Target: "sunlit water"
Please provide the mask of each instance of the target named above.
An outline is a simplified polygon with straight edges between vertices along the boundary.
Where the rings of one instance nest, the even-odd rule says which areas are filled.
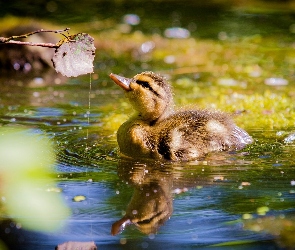
[[[55,177],[66,201],[73,213],[62,233],[44,234],[13,229],[6,234],[8,238],[12,237],[20,244],[18,249],[31,249],[36,247],[42,249],[52,249],[57,244],[68,241],[94,241],[100,249],[159,249],[164,246],[170,249],[216,248],[218,244],[225,244],[224,249],[233,249],[230,245],[234,243],[234,249],[274,249],[278,245],[273,241],[274,236],[266,233],[244,230],[241,218],[244,213],[254,213],[258,207],[266,206],[271,208],[271,214],[278,216],[294,213],[294,193],[291,183],[295,175],[295,169],[292,163],[293,148],[275,140],[275,130],[271,139],[264,138],[260,130],[249,131],[256,141],[251,148],[239,153],[226,153],[212,154],[198,162],[178,164],[172,163],[119,161],[116,152],[115,134],[99,133],[95,132],[99,125],[99,114],[92,110],[88,125],[87,108],[87,95],[82,95],[79,100],[85,98],[83,108],[71,108],[67,105],[63,107],[61,103],[42,107],[30,107],[31,114],[23,113],[24,107],[16,106],[15,114],[2,117],[2,121],[7,125],[21,124],[31,127],[37,127],[36,133],[44,131],[55,141],[58,158]],[[124,215],[133,194],[138,189],[147,188],[146,194],[150,192],[149,187],[153,183],[160,189],[164,185],[165,192],[172,193],[173,211],[165,223],[148,235],[142,233],[133,225],[127,226],[123,232],[116,236],[111,236],[111,225]],[[65,104],[78,101],[71,96],[72,89],[65,92],[69,99],[63,97]],[[73,198],[78,195],[85,196],[86,200],[74,203]],[[112,98],[114,93],[103,94],[109,102],[108,95]],[[77,110],[73,116],[72,109]],[[9,108],[5,105],[1,110]]]
[[[231,249],[278,249],[274,235],[266,232],[254,232],[243,228],[242,216],[249,213],[257,216],[257,207],[269,207],[272,216],[288,216],[294,214],[295,196],[294,186],[295,172],[293,144],[285,144],[275,130],[264,131],[257,128],[249,132],[255,140],[254,144],[241,152],[211,154],[198,162],[182,163],[138,162],[122,160],[117,156],[116,136],[112,128],[105,128],[105,121],[120,116],[122,92],[110,83],[107,76],[114,63],[110,60],[102,66],[103,62],[97,62],[96,67],[103,67],[105,71],[100,73],[100,78],[93,80],[90,98],[91,103],[89,112],[89,76],[69,80],[63,85],[42,86],[38,88],[28,86],[4,85],[0,95],[0,122],[6,126],[22,126],[33,128],[36,133],[45,133],[54,141],[57,155],[54,177],[62,191],[63,198],[71,209],[73,214],[62,231],[48,234],[21,230],[5,221],[1,225],[1,239],[12,249],[53,249],[56,245],[68,241],[94,241],[99,249]],[[121,233],[115,236],[111,235],[112,224],[124,216],[127,211],[144,211],[152,193],[157,200],[172,204],[173,210],[166,208],[167,216],[161,225],[152,227],[150,233],[144,234],[134,225],[127,226]],[[230,22],[219,13],[219,20],[214,13],[212,21],[204,20],[204,26],[197,29],[183,17],[184,26],[189,27],[194,36],[218,38],[217,29],[238,35],[244,30],[237,28],[236,24],[242,16],[236,13],[227,14]],[[292,23],[289,19],[279,27],[274,25],[270,16],[248,15],[249,20],[243,34],[252,35],[258,32],[265,34],[264,27],[276,27],[275,32],[285,32]],[[154,32],[160,16],[156,16],[151,22],[148,30],[141,22],[143,32]],[[170,24],[179,24],[180,16],[171,10]],[[76,202],[72,199],[79,195],[86,197],[84,201]],[[212,22],[221,26],[208,29]],[[292,129],[286,128],[286,134],[291,133]],[[257,26],[257,19],[264,21]],[[161,26],[162,32],[166,28]]]

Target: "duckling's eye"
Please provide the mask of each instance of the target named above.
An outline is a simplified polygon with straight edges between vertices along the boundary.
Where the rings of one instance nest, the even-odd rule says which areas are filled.
[[[136,83],[142,86],[143,87],[148,89],[152,92],[157,96],[160,96],[150,85],[147,81],[137,80],[136,79]]]

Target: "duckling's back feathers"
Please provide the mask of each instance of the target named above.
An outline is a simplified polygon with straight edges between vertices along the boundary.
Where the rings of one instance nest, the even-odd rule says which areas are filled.
[[[229,150],[240,150],[253,140],[251,138],[246,132],[235,125],[229,115],[217,111],[199,110],[189,110],[185,111],[177,112],[160,122],[155,129],[155,134],[158,134],[157,142],[157,152],[164,158],[170,160],[186,160],[200,157],[207,153],[212,151]]]

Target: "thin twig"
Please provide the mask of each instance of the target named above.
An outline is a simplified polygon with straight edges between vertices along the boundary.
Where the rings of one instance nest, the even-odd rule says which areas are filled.
[[[63,34],[62,33],[62,32],[66,32],[66,31],[70,30],[70,28],[66,28],[63,30],[44,30],[42,29],[38,30],[25,34],[17,36],[12,36],[6,39],[9,41],[10,40],[17,39],[26,38],[37,33],[46,32],[60,33],[67,38],[68,37]]]
[[[17,39],[26,38],[37,33],[46,32],[60,33],[62,35],[66,38],[69,38],[62,32],[66,32],[70,30],[70,28],[66,28],[63,30],[44,30],[42,29],[38,30],[25,34],[16,36],[12,36],[7,38],[3,37],[0,37],[0,45],[1,43],[22,45],[37,46],[53,48],[57,48],[60,47],[56,44],[48,43],[38,43],[28,42],[16,41],[13,39]]]
[[[4,43],[9,44],[25,45],[34,46],[46,47],[51,48],[58,48],[59,46],[55,44],[51,43],[39,43],[27,42],[17,41],[11,40],[7,42]]]

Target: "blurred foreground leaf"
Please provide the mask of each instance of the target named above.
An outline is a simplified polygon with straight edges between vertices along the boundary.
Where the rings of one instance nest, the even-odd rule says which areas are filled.
[[[5,213],[0,217],[8,217],[21,224],[24,228],[33,230],[44,231],[54,231],[58,229],[62,226],[64,220],[70,215],[70,211],[64,203],[59,193],[51,191],[55,184],[54,180],[50,178],[49,174],[51,173],[55,158],[51,142],[44,136],[33,134],[33,130],[14,129],[0,128],[0,173],[1,183],[0,190],[2,198],[2,203]]]

